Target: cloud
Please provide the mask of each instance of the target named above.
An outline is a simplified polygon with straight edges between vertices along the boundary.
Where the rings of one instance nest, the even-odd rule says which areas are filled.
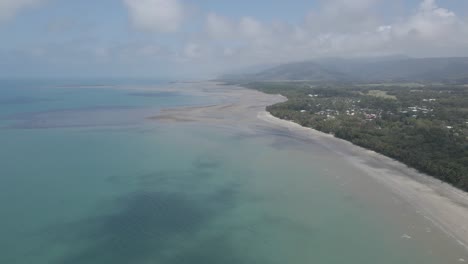
[[[446,56],[468,56],[468,20],[459,17],[456,12],[439,6],[435,0],[421,0],[411,14],[386,16],[379,12],[388,7],[388,2],[381,0],[329,0],[305,15],[302,23],[293,24],[279,21],[265,22],[253,17],[228,18],[220,14],[211,12],[205,16],[204,28],[199,35],[189,37],[183,51],[179,53],[186,58],[179,61],[187,67],[192,63],[196,65],[197,71],[220,72],[256,64],[272,64],[326,57],[346,57],[375,56],[399,54],[421,57]]]
[[[330,32],[355,32],[363,30],[368,30],[376,25],[378,18],[376,14],[376,8],[381,1],[379,0],[330,0],[326,1],[322,1],[322,6],[317,10],[311,10],[306,17],[306,26],[308,30],[319,32],[327,31]]]
[[[165,32],[165,33],[178,31],[182,23],[184,16],[184,9],[181,3],[177,0],[123,0],[128,9],[132,23],[138,29],[146,31],[159,32]]]
[[[51,65],[79,65],[91,72],[86,66],[95,61],[119,73],[131,70],[137,74],[139,70],[150,75],[154,70],[180,73],[182,68],[185,73],[214,74],[257,64],[266,65],[325,57],[371,56],[398,54],[423,57],[430,56],[468,56],[468,19],[462,11],[445,8],[440,0],[419,0],[411,8],[406,0],[317,0],[312,10],[304,10],[304,14],[295,14],[294,22],[282,21],[276,18],[265,20],[254,14],[236,16],[231,13],[224,14],[215,9],[205,12],[202,4],[198,7],[190,5],[201,1],[175,0],[120,0],[128,10],[130,21],[137,30],[147,31],[147,35],[138,34],[128,39],[115,39],[96,32],[81,34],[82,41],[54,39],[49,42],[32,40],[30,44],[17,49],[30,49],[21,53],[24,58],[40,62],[47,62]],[[0,0],[0,21],[10,18],[23,9],[30,8],[49,0]],[[67,19],[54,19],[47,29],[54,34],[76,34],[69,29],[77,26],[75,21]],[[1,50],[10,63],[15,61],[9,50]],[[161,38],[155,38],[155,32],[175,33]]]
[[[195,43],[189,43],[185,46],[184,51],[184,53],[186,57],[191,59],[198,58],[202,55],[202,52],[199,45]]]
[[[341,56],[382,55],[395,53],[426,56],[433,55],[451,55],[448,47],[453,46],[461,47],[468,43],[467,24],[452,11],[438,6],[435,0],[423,0],[413,14],[404,18],[398,18],[388,23],[378,16],[376,10],[383,2],[378,0],[331,0],[324,3],[319,9],[313,10],[307,15],[303,24],[291,25],[284,23],[277,23],[263,24],[253,18],[243,18],[236,22],[239,29],[236,33],[236,38],[243,40],[240,48],[230,54],[237,52],[238,57],[253,58],[270,61],[281,61],[285,59],[296,60],[327,56]],[[468,55],[468,46],[464,48],[465,55]],[[218,14],[217,21],[224,21]]]
[[[265,32],[265,30],[260,22],[255,19],[251,17],[242,17],[240,21],[239,26],[240,32],[245,36],[251,38],[255,38],[261,35]]]
[[[209,35],[211,37],[215,39],[222,38],[229,38],[233,34],[235,33],[234,26],[231,21],[230,21],[226,18],[214,13],[209,13],[206,18],[205,25],[206,31]]]
[[[423,0],[420,4],[416,12],[404,20],[398,21],[380,28],[379,34],[384,41],[380,45],[375,47],[375,49],[386,49],[390,51],[399,51],[410,55],[423,56],[468,56],[468,23],[462,19],[454,12],[444,8],[439,7],[435,0]]]
[[[44,2],[44,0],[0,0],[0,22],[5,21],[14,17],[20,10],[37,6],[38,5],[42,2]]]
[[[420,5],[418,12],[403,24],[397,25],[396,29],[398,34],[415,34],[424,38],[438,38],[446,35],[456,33],[452,30],[459,26],[459,20],[455,13],[446,9],[438,7],[435,2],[435,0],[424,0]]]
[[[232,21],[220,15],[213,13],[209,13],[206,18],[205,25],[205,31],[209,36],[215,40],[225,39],[226,40],[258,40],[264,36],[268,31],[262,23],[256,19],[252,17],[242,17],[237,21]]]

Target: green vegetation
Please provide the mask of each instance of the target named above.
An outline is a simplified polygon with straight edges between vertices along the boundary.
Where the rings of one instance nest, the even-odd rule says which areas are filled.
[[[400,83],[385,83],[365,84],[361,84],[361,86],[375,87],[392,86],[396,86],[414,88],[423,87],[426,85],[419,83],[415,83],[417,82],[411,83],[412,82],[406,83],[402,82]]]
[[[378,152],[395,159],[464,190],[468,192],[468,87],[460,86],[429,86],[419,87],[415,90],[400,86],[388,86],[332,85],[312,86],[306,82],[290,82],[278,83],[257,82],[246,84],[247,87],[273,94],[281,94],[289,98],[287,102],[270,106],[266,109],[279,118],[290,120],[305,126],[329,133],[358,145]]]
[[[386,91],[378,90],[371,90],[367,92],[367,95],[372,96],[384,98],[391,99],[397,99],[395,95],[389,95]]]

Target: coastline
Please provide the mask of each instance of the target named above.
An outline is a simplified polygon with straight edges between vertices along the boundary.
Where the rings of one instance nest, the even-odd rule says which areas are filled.
[[[313,129],[301,126],[296,123],[275,117],[268,112],[264,111],[257,114],[258,118],[262,120],[288,129],[294,133],[299,133],[305,136],[312,137],[319,137],[334,145],[329,147],[339,153],[374,179],[378,181],[402,198],[416,209],[422,215],[429,220],[452,238],[456,239],[459,244],[468,250],[468,193],[462,191],[450,185],[432,177],[421,173],[409,167],[402,163],[374,151],[369,150],[333,136]],[[350,148],[344,151],[343,148]]]
[[[408,204],[419,214],[430,221],[442,231],[455,240],[468,251],[468,194],[450,185],[430,176],[421,173],[397,161],[376,152],[360,147],[349,142],[310,128],[304,127],[296,123],[275,117],[265,110],[266,106],[287,100],[284,96],[267,94],[246,88],[237,86],[224,85],[212,82],[182,85],[179,89],[188,92],[213,96],[221,99],[221,103],[213,105],[192,107],[166,109],[148,119],[164,122],[199,122],[214,125],[231,126],[254,131],[260,128],[281,129],[287,129],[288,135],[307,140],[314,140],[333,152],[338,153],[345,160],[361,171],[366,175],[402,199]],[[193,89],[186,90],[188,87]]]

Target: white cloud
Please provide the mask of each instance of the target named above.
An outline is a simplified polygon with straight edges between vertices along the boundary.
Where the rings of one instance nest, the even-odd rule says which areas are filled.
[[[237,21],[232,21],[220,15],[213,13],[211,13],[206,16],[205,26],[205,30],[209,37],[215,40],[244,40],[250,41],[255,40],[259,40],[264,37],[270,31],[261,22],[252,17],[242,17]]]
[[[227,47],[225,49],[224,47],[223,53],[224,55],[230,57],[228,56],[233,56],[235,53],[234,49]]]
[[[181,3],[177,0],[124,0],[124,2],[128,8],[131,20],[135,27],[141,30],[159,32],[174,32],[178,31],[184,18],[184,9]]]
[[[227,38],[233,34],[235,33],[234,27],[231,22],[227,19],[221,16],[214,13],[211,13],[207,15],[205,25],[207,33],[212,37],[216,39],[219,38]]]
[[[189,5],[200,1],[178,0],[121,0],[127,8],[130,20],[136,29],[151,32],[174,32],[173,39],[146,37],[116,41],[98,37],[85,40],[86,45],[75,42],[58,45],[44,45],[30,51],[27,55],[56,60],[66,65],[75,59],[85,64],[94,58],[103,63],[115,63],[125,69],[139,65],[163,65],[164,70],[178,69],[182,68],[195,72],[217,72],[257,64],[281,63],[291,61],[312,59],[318,57],[385,55],[392,54],[406,54],[412,56],[468,56],[468,18],[460,15],[459,10],[449,10],[441,5],[442,1],[430,0],[420,0],[411,13],[405,13],[396,9],[390,10],[389,6],[405,0],[318,0],[318,6],[308,12],[297,14],[296,23],[275,20],[266,22],[253,14],[249,16],[229,17],[213,11],[205,13],[197,7],[193,8]],[[49,0],[0,0],[0,21],[10,18],[23,9],[32,7]],[[66,32],[69,26],[59,21],[59,25],[50,28],[60,33]],[[187,30],[181,30],[184,21],[189,19],[193,22]],[[408,12],[408,2],[401,6]],[[150,72],[152,67],[141,67]]]
[[[330,32],[355,32],[363,30],[368,30],[376,25],[378,18],[375,11],[376,6],[380,3],[380,0],[330,0],[326,1],[322,1],[323,3],[320,9],[310,11],[306,18],[306,27],[310,30],[317,32],[329,31]]]
[[[38,5],[42,2],[45,2],[42,0],[0,0],[0,22],[3,21],[10,19],[16,15],[19,11],[26,8],[30,8]]]
[[[373,56],[395,54],[406,54],[412,56],[468,56],[468,25],[467,20],[462,19],[453,11],[438,6],[435,0],[421,0],[418,6],[413,13],[404,17],[399,16],[385,17],[378,12],[379,8],[384,8],[389,4],[379,0],[329,0],[324,2],[321,7],[312,11],[305,18],[303,23],[293,25],[282,22],[265,23],[253,17],[244,17],[237,20],[230,20],[218,14],[211,13],[207,16],[205,26],[206,38],[213,40],[200,42],[196,49],[210,52],[198,53],[198,60],[206,60],[202,65],[219,64],[221,68],[225,65],[242,65],[272,63],[280,63],[289,61],[310,59],[318,57],[348,56]],[[204,39],[199,35],[197,39]]]
[[[435,0],[423,0],[423,1],[420,5],[420,9],[424,11],[432,11],[432,10],[437,8]]]
[[[188,58],[190,59],[199,58],[202,54],[201,50],[199,45],[194,43],[189,43],[185,46],[184,51],[184,55]]]
[[[239,29],[242,34],[247,37],[254,38],[256,38],[263,34],[265,29],[263,27],[261,23],[255,19],[251,17],[242,17],[239,24]]]
[[[403,23],[398,25],[395,29],[397,34],[415,34],[423,38],[432,38],[436,39],[453,34],[457,33],[452,31],[458,27],[460,22],[455,13],[446,9],[440,8],[436,5],[435,0],[425,0],[420,4],[419,11],[408,20]]]

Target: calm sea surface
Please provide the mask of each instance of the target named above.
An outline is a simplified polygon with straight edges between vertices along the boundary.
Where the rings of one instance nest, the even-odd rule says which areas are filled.
[[[460,258],[468,259],[463,249],[403,202],[370,180],[357,169],[321,145],[292,138],[280,131],[266,129],[248,133],[240,129],[191,123],[167,124],[146,120],[163,108],[181,106],[211,104],[217,101],[212,98],[168,91],[146,91],[123,88],[151,85],[157,82],[1,81],[0,86],[0,263],[31,264],[108,264],[187,263],[193,264],[290,263],[360,263],[459,263]]]

